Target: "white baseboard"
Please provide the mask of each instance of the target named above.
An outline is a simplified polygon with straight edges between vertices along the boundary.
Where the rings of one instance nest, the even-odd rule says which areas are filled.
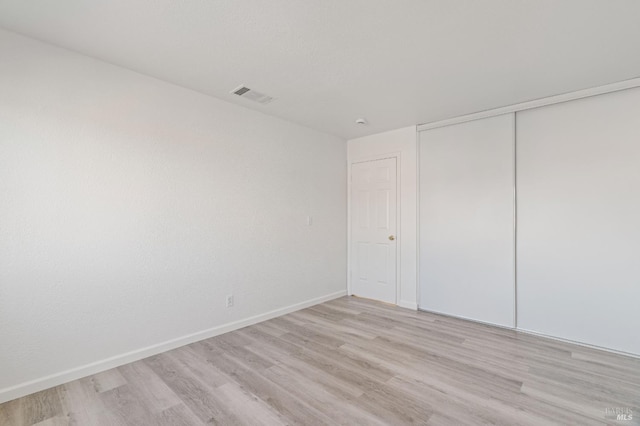
[[[397,305],[400,307],[417,311],[418,309],[418,304],[415,302],[411,302],[400,300]]]
[[[516,328],[515,330],[522,333],[544,338],[580,346],[592,349],[599,350],[619,355],[640,359],[640,354],[626,352],[614,349],[590,344],[563,338],[556,337],[538,332],[520,328]]]
[[[463,320],[471,322],[498,328],[510,330],[520,333],[536,336],[541,338],[553,340],[565,343],[572,344],[592,349],[600,350],[611,353],[640,359],[640,354],[631,353],[617,350],[610,348],[598,346],[553,336],[517,327],[507,326],[477,320],[473,319],[439,312],[419,308],[420,311]]]
[[[88,364],[57,373],[0,390],[0,403],[5,402],[78,379],[98,373],[126,364],[196,342],[264,321],[347,295],[346,289],[340,291],[251,317],[225,324],[143,348]]]

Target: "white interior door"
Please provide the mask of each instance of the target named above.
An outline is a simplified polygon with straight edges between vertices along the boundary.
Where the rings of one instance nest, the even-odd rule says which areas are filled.
[[[397,190],[396,157],[351,164],[351,192],[350,196],[351,214],[351,293],[358,296],[396,304],[396,263],[397,237],[396,233],[397,219]]]

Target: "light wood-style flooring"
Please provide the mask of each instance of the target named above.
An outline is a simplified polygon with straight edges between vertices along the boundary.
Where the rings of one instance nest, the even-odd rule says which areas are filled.
[[[415,312],[357,298],[345,297],[152,357],[0,405],[0,425],[211,425],[272,425],[289,424],[312,425],[470,425],[485,424],[518,425],[572,424],[579,425],[603,424],[640,425],[640,359],[633,358],[429,313]],[[632,421],[615,420],[615,409],[632,409]]]

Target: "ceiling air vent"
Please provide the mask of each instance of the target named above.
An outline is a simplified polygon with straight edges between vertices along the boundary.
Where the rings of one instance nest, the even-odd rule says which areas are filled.
[[[263,104],[267,104],[274,100],[274,98],[249,88],[243,85],[242,85],[231,91],[231,93],[249,100]]]

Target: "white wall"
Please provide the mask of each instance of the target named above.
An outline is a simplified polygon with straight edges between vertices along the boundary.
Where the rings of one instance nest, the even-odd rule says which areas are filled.
[[[416,253],[417,247],[417,197],[417,175],[416,126],[411,126],[405,128],[355,139],[348,140],[348,159],[350,163],[358,160],[371,159],[388,154],[400,153],[399,164],[400,190],[399,195],[400,209],[399,232],[400,284],[399,305],[408,308],[417,309]]]
[[[346,141],[123,69],[0,30],[0,283],[0,401],[219,332],[225,324],[237,325],[285,310],[346,293]],[[225,295],[235,294],[235,308],[225,308]],[[306,226],[306,215],[313,216],[313,226]]]

